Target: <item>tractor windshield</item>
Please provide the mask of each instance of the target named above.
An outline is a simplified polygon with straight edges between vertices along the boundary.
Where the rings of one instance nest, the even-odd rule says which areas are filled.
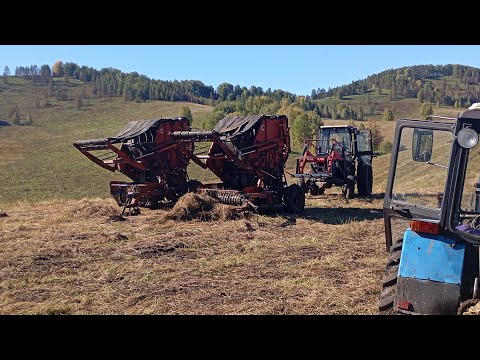
[[[412,157],[413,145],[412,139],[415,142],[414,128],[403,128],[401,134],[398,154],[396,164],[392,193],[392,199],[417,206],[428,208],[437,209],[441,207],[447,176],[447,169],[452,143],[452,133],[448,131],[433,130],[429,138],[431,149],[431,153],[427,154],[423,151],[421,155],[415,158]],[[422,131],[422,129],[415,129],[417,131]]]
[[[338,144],[335,148],[335,150],[341,152],[342,148],[349,152],[350,148],[350,134],[348,128],[323,128],[321,131],[321,142],[320,146],[321,146],[323,152],[328,152],[328,151],[334,140]]]

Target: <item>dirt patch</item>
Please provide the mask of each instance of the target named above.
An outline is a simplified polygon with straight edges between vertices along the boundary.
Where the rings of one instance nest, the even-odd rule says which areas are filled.
[[[278,226],[282,227],[286,227],[291,225],[295,225],[296,223],[296,218],[295,218],[292,217],[288,218]]]
[[[109,222],[122,222],[127,220],[128,219],[120,215],[112,215],[107,218],[108,223]]]
[[[113,241],[118,242],[124,241],[128,240],[128,236],[120,233],[116,234],[113,238]]]
[[[145,258],[152,258],[156,257],[176,251],[178,249],[186,248],[187,246],[183,243],[178,243],[180,244],[170,245],[153,245],[138,249],[135,249],[138,253],[140,257]]]
[[[241,216],[236,207],[219,203],[211,197],[194,193],[187,193],[179,199],[175,205],[165,217],[167,220],[185,221],[197,219],[202,221],[225,220],[232,220],[237,219]]]

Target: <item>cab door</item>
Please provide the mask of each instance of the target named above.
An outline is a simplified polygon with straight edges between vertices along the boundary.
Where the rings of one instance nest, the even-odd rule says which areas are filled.
[[[419,218],[440,222],[444,194],[447,180],[449,161],[452,149],[454,125],[450,123],[445,123],[417,120],[398,120],[396,126],[395,137],[391,157],[383,209],[384,213],[387,251],[392,244],[392,222],[397,218],[406,219]],[[402,232],[406,229],[403,225]]]
[[[366,165],[371,166],[372,162],[373,152],[372,141],[371,130],[362,130],[357,133],[357,145],[356,154],[360,165]]]

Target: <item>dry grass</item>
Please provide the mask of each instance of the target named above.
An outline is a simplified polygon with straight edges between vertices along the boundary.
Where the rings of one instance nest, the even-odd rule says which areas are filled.
[[[463,315],[480,315],[480,303],[478,303],[470,307],[464,312],[463,311]]]
[[[211,197],[204,195],[193,193],[187,193],[176,202],[173,208],[165,215],[165,219],[181,221],[186,221],[196,219],[204,221],[222,220],[232,220],[240,218],[240,214],[235,207],[219,203]]]
[[[121,212],[112,199],[94,199],[75,201],[54,201],[39,203],[17,203],[1,209],[9,215],[0,219],[0,314],[374,314],[385,262],[383,227],[380,200],[357,199],[347,203],[332,191],[327,195],[318,199],[307,198],[307,209],[303,215],[285,226],[285,217],[281,215],[259,215],[250,219],[201,221],[196,219],[185,221],[168,220],[168,210],[142,210],[142,215],[129,217],[123,222],[109,222],[112,211]]]

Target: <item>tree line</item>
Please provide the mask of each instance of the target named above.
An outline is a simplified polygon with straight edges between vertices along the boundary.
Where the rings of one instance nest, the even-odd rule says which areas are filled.
[[[390,97],[418,98],[420,102],[429,102],[452,106],[458,101],[460,106],[466,106],[480,100],[480,69],[469,66],[454,64],[446,65],[426,65],[410,66],[394,69],[389,69],[360,80],[354,81],[349,84],[333,88],[312,90],[311,98],[315,100],[330,97],[341,99],[346,96],[355,95],[360,95],[375,91],[381,94],[383,90],[389,90]],[[446,76],[456,78],[449,81],[445,80],[432,82]]]

